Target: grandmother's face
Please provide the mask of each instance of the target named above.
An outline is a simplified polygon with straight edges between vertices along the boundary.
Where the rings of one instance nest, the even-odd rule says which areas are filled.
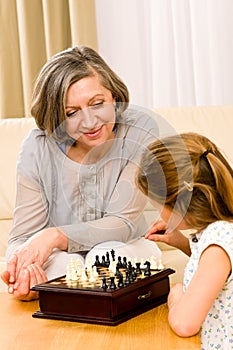
[[[111,92],[102,85],[99,77],[96,73],[96,75],[83,78],[70,86],[67,92],[66,101],[66,131],[73,139],[77,140],[79,147],[90,149],[105,142],[114,138],[113,128],[115,123],[115,102]]]

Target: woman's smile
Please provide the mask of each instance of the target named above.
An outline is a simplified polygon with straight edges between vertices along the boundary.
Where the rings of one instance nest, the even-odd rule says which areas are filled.
[[[98,138],[102,132],[103,124],[100,128],[93,130],[91,130],[87,132],[83,132],[84,135],[92,139],[93,138]]]

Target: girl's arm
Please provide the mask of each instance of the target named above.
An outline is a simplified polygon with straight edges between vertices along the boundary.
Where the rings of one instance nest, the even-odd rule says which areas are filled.
[[[166,231],[167,227],[167,225],[163,220],[159,220],[153,224],[151,228],[145,236],[146,239],[156,242],[162,242],[179,249],[189,256],[191,255],[189,240],[187,237],[178,230],[174,230],[169,232],[167,232],[160,234],[160,232],[165,231]]]
[[[180,285],[179,285],[172,288],[169,294],[168,301],[169,313],[168,318],[170,326],[177,335],[184,337],[192,336],[199,332],[200,328],[208,313],[214,301],[223,287],[232,269],[230,258],[224,249],[217,245],[211,245],[205,249],[200,258],[198,268],[186,291],[184,293]]]

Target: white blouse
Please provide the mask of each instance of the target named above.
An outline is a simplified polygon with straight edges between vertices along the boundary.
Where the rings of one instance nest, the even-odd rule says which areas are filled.
[[[34,234],[46,227],[60,227],[68,238],[68,252],[88,251],[95,245],[104,241],[114,240],[125,242],[144,235],[147,229],[146,223],[142,212],[147,201],[136,187],[134,178],[141,154],[145,147],[158,136],[158,128],[155,120],[143,113],[135,113],[128,109],[117,121],[117,127],[114,142],[110,149],[101,160],[94,164],[84,165],[73,161],[65,155],[56,143],[55,139],[42,130],[36,128],[30,131],[23,143],[20,152],[17,165],[17,189],[13,228],[11,232],[7,254],[9,256],[13,250]]]

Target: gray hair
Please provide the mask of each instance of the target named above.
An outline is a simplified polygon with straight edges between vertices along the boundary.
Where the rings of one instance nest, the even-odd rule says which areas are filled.
[[[46,130],[50,136],[55,133],[58,139],[64,139],[65,130],[60,129],[60,125],[62,125],[66,119],[65,106],[67,91],[70,85],[85,77],[93,76],[97,74],[99,75],[102,85],[111,92],[116,103],[117,112],[119,116],[128,106],[129,100],[129,93],[127,87],[123,82],[111,69],[96,51],[88,47],[83,46],[81,47],[73,47],[58,53],[49,59],[40,72],[35,83],[32,99],[31,114],[34,117],[38,127],[42,130]]]

